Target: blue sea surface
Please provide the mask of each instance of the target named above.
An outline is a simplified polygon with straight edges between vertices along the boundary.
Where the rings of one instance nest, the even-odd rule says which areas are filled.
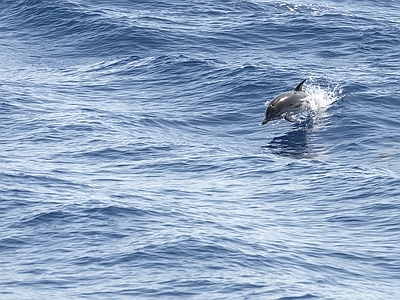
[[[311,0],[272,1],[250,0],[159,0],[1,0],[0,10],[0,299],[396,299],[400,297],[400,1]],[[267,104],[279,93],[292,90],[305,78],[304,90],[309,94],[310,109],[293,123],[278,119],[261,126]]]

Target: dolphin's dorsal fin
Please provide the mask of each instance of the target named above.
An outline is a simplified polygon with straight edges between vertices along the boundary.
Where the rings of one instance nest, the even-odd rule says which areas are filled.
[[[295,91],[302,91],[302,87],[304,83],[306,80],[305,78],[294,90]]]

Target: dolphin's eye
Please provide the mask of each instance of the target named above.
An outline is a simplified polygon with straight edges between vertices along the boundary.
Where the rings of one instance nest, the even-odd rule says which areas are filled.
[[[274,105],[275,104],[271,104],[272,108]]]

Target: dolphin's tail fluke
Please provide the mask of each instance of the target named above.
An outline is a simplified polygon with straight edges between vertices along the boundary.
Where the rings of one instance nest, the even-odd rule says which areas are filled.
[[[302,87],[304,83],[306,80],[305,78],[294,90],[295,91],[302,91]]]

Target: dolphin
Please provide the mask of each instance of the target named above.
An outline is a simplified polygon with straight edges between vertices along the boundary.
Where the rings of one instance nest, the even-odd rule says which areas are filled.
[[[270,103],[266,111],[266,118],[262,121],[262,125],[263,125],[272,120],[283,118],[290,122],[295,122],[296,120],[294,115],[301,111],[306,105],[306,101],[303,100],[309,95],[302,91],[302,87],[306,79],[305,79],[292,91],[283,93],[275,97]]]

